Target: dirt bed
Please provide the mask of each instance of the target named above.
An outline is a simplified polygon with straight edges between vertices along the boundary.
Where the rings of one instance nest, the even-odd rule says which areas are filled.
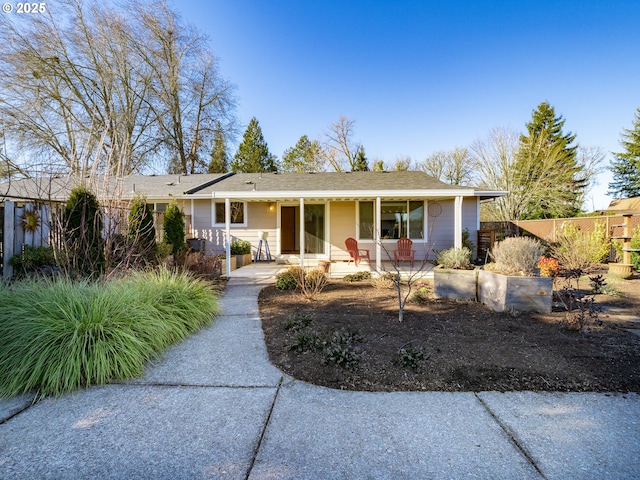
[[[267,347],[271,361],[289,375],[314,384],[340,389],[374,391],[543,391],[640,392],[640,336],[631,332],[640,328],[635,315],[640,316],[640,278],[626,281],[611,280],[608,284],[626,296],[596,295],[597,304],[605,307],[602,326],[594,325],[580,332],[568,328],[565,321],[566,313],[560,309],[550,314],[521,314],[496,313],[475,302],[459,303],[428,298],[424,303],[408,302],[403,323],[398,322],[396,290],[377,289],[367,283],[350,284],[336,279],[313,301],[305,300],[298,294],[268,287],[261,292],[259,300]]]

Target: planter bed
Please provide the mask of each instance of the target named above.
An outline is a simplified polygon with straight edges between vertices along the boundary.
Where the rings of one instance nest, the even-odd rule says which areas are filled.
[[[547,277],[509,276],[485,270],[478,270],[478,300],[494,311],[501,312],[510,310],[525,311],[531,311],[541,313],[550,313],[552,308],[553,278]]]
[[[438,267],[434,269],[434,298],[444,298],[452,300],[477,300],[477,282],[478,270],[448,269]]]

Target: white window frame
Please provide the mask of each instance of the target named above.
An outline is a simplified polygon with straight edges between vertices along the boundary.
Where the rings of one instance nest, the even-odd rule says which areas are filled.
[[[374,224],[378,230],[381,226],[376,214],[376,204],[375,200],[358,200],[356,207],[356,221],[357,239],[364,242],[369,241],[374,241],[374,239],[361,237],[360,226],[361,226],[360,217],[360,202],[366,202],[373,203]],[[427,225],[426,216],[427,206],[427,201],[418,199],[409,199],[405,200],[396,200],[393,202],[398,202],[405,201],[407,206],[407,227],[410,231],[410,220],[409,216],[410,210],[410,202],[422,202],[423,206],[423,216],[422,220],[423,228],[423,238],[410,238],[414,241],[426,241],[426,232],[425,232]],[[386,243],[397,242],[398,239],[380,239]],[[392,200],[382,200],[381,203],[389,202]]]
[[[211,221],[213,227],[225,227],[225,222],[223,217],[222,222],[216,222],[216,204],[221,204],[225,206],[225,200],[212,200],[211,209]],[[247,228],[247,215],[248,211],[247,206],[247,202],[241,201],[236,201],[234,200],[229,203],[241,203],[243,207],[243,223],[235,223],[231,222],[230,227],[233,228]]]

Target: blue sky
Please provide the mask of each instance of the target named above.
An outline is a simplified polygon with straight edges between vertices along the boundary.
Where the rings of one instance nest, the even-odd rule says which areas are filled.
[[[565,132],[574,132],[580,145],[600,147],[605,152],[618,151],[622,129],[631,127],[635,111],[640,105],[640,5],[637,0],[471,1],[180,0],[174,3],[176,10],[210,37],[212,49],[220,60],[222,74],[236,85],[239,103],[238,116],[244,128],[254,115],[258,120],[271,152],[279,157],[304,134],[316,139],[342,115],[357,121],[354,139],[364,145],[367,157],[392,163],[400,155],[420,161],[436,151],[468,146],[487,137],[491,129],[505,127],[522,132],[538,104],[546,99],[565,120]],[[610,175],[603,174],[587,208],[605,208],[610,199],[605,196]]]

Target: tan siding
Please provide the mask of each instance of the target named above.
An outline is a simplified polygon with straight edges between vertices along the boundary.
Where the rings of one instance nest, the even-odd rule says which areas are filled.
[[[231,226],[231,240],[246,240],[252,245],[252,255],[257,249],[259,241],[258,232],[265,231],[269,233],[268,240],[272,256],[276,252],[276,212],[275,203],[273,210],[268,210],[271,203],[265,202],[249,202],[247,205],[247,227]],[[200,231],[207,236],[201,237],[207,239],[207,253],[212,254],[225,254],[225,249],[224,242],[225,232],[224,227],[210,227],[212,221],[211,212],[211,201],[207,200],[209,203],[208,211],[201,207],[196,208],[196,217],[202,213],[203,217],[208,214],[207,219],[199,218],[198,221],[204,223],[209,222],[209,228]]]
[[[335,261],[348,260],[349,256],[345,247],[345,239],[349,237],[356,237],[356,203],[352,201],[348,202],[330,202],[330,258]]]

